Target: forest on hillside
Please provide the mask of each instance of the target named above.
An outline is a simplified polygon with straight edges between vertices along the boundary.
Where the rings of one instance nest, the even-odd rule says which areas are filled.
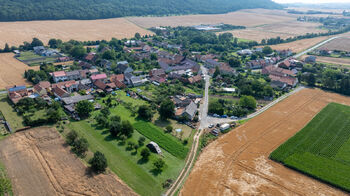
[[[270,0],[10,0],[0,0],[0,21],[19,21],[42,20],[76,19],[97,19],[130,16],[145,16],[154,15],[152,16],[169,15],[196,14],[210,14],[225,13],[242,9],[260,8],[273,9],[278,9],[282,7],[281,5],[277,4]]]

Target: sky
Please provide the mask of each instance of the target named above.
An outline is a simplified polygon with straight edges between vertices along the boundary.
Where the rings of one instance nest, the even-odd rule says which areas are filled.
[[[307,3],[315,3],[313,4],[324,3],[350,3],[350,0],[272,0],[278,3],[294,3],[298,2]]]

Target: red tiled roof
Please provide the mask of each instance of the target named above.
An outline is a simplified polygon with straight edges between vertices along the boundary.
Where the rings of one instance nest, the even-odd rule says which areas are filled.
[[[119,81],[121,82],[124,81],[124,74],[119,74],[117,75],[112,75],[110,78],[110,79],[112,82]]]
[[[101,80],[96,80],[94,83],[94,85],[100,89],[105,90],[107,86],[108,85],[104,84]]]
[[[68,92],[63,89],[59,87],[55,87],[53,90],[54,93],[60,97],[62,97],[66,94],[68,94]]]
[[[53,77],[61,77],[66,76],[66,75],[65,71],[57,71],[52,73]]]
[[[94,80],[106,79],[107,77],[107,75],[105,74],[99,74],[91,76],[91,79]]]
[[[121,89],[126,88],[126,86],[123,82],[116,80],[115,83],[117,87]]]
[[[269,78],[273,81],[279,81],[287,84],[291,86],[294,86],[296,84],[297,80],[298,79],[288,76],[283,76],[269,75]]]

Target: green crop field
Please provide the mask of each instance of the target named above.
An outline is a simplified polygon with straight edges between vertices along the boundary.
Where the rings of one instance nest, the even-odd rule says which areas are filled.
[[[188,154],[189,149],[183,145],[180,141],[176,140],[173,136],[164,134],[161,129],[150,123],[141,121],[134,124],[135,129],[146,137],[155,142],[161,147],[168,151],[168,152],[174,156],[182,159],[186,158],[187,152]]]
[[[288,167],[292,168],[312,177],[349,192],[350,190],[350,107],[344,105],[333,103],[331,103],[315,116],[313,120],[306,125],[303,129],[269,155],[271,159],[281,163]]]

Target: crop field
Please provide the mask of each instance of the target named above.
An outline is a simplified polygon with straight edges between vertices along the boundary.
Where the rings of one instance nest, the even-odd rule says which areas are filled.
[[[350,98],[342,95],[327,92],[317,89],[304,89],[299,92],[290,96],[258,116],[254,118],[208,145],[199,157],[180,194],[184,196],[191,195],[338,195],[346,195],[348,194],[327,184],[291,169],[269,159],[270,154],[282,144],[297,133],[311,121],[324,107],[333,102],[350,105]],[[337,157],[347,157],[348,151],[343,151],[339,150]],[[338,120],[334,122],[327,121],[324,123],[337,124]],[[348,148],[348,142],[341,147],[344,149]],[[319,135],[313,140],[324,138]],[[309,157],[310,162],[314,157]],[[330,129],[334,131],[340,131],[336,129]]]
[[[30,42],[34,36],[46,43],[52,38],[61,39],[65,41],[72,39],[82,41],[100,40],[104,39],[109,40],[113,37],[121,39],[133,37],[135,33],[139,32],[141,35],[152,34],[151,32],[139,27],[136,25],[123,18],[113,18],[115,19],[92,20],[69,20],[47,21],[12,22],[0,22],[0,46],[2,49],[7,42],[10,46],[14,45],[17,46],[21,44],[25,41]]]
[[[342,65],[346,66],[350,66],[350,58],[337,58],[331,57],[317,56],[317,57],[316,61],[321,63],[332,64]],[[300,58],[303,59],[304,59],[308,56],[306,55],[302,57]]]
[[[260,41],[263,39],[275,38],[279,36],[280,37],[284,39],[291,37],[293,37],[299,35],[304,35],[308,33],[315,33],[326,32],[328,31],[323,29],[317,28],[322,24],[314,23],[299,22],[295,20],[295,21],[284,22],[278,23],[269,24],[247,28],[247,29],[229,31],[227,31],[232,33],[233,35],[237,37],[251,40]]]
[[[321,24],[299,22],[296,20],[299,15],[288,14],[286,11],[278,10],[250,9],[225,14],[207,15],[194,15],[180,16],[158,17],[132,17],[126,18],[130,21],[141,27],[148,28],[156,26],[190,26],[204,24],[215,24],[222,23],[236,25],[242,25],[247,27],[247,29],[230,31],[235,37],[251,40],[260,41],[267,38],[273,38],[279,36],[283,38],[292,37],[296,35],[302,35],[308,33],[326,32],[326,31],[318,28]]]
[[[18,85],[31,85],[31,83],[27,82],[23,77],[25,70],[32,69],[37,70],[40,68],[38,67],[30,67],[14,58],[14,54],[12,53],[3,53],[1,54],[0,55],[0,89],[4,89],[9,86]]]
[[[134,124],[135,129],[146,137],[155,142],[161,147],[168,151],[171,154],[178,158],[183,159],[185,158],[189,150],[189,149],[182,144],[178,141],[172,136],[163,134],[163,130],[162,130],[155,126],[150,123],[144,122],[139,122]]]
[[[350,191],[350,163],[348,162],[350,159],[349,155],[350,131],[350,107],[334,103],[330,103],[309,123],[299,132],[285,143],[283,144],[273,152],[271,154],[270,158],[287,166],[295,169],[321,180],[348,191]]]
[[[348,37],[342,37],[335,39],[331,41],[319,48],[320,49],[327,49],[332,51],[334,50],[338,50],[343,51],[350,52],[350,46],[349,48],[350,42],[350,38]]]
[[[295,41],[293,42],[280,44],[276,45],[272,45],[271,48],[275,50],[279,50],[290,49],[294,52],[299,53],[297,52],[301,52],[329,38],[330,37],[315,37],[317,38],[306,39]]]
[[[12,183],[14,195],[116,195],[136,195],[131,189],[118,179],[115,175],[108,172],[106,174],[94,175],[90,174],[87,167],[75,155],[71,153],[69,148],[65,145],[63,140],[56,130],[48,127],[40,127],[11,135],[0,142],[0,159],[5,166],[9,177]]]

